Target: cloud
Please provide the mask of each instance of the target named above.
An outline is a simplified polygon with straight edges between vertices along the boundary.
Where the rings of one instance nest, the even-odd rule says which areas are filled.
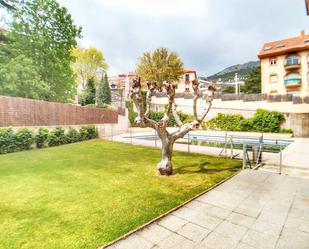
[[[309,24],[309,19],[306,15],[304,1],[300,0],[287,1],[277,0],[190,0],[90,0],[86,1],[80,0],[60,0],[61,4],[65,5],[73,16],[75,22],[83,27],[83,45],[96,47],[103,51],[110,67],[110,74],[123,73],[134,70],[139,57],[144,52],[163,46],[175,51],[182,57],[187,68],[197,69],[200,74],[211,74],[228,66],[252,60],[257,60],[257,54],[264,42],[295,36]]]

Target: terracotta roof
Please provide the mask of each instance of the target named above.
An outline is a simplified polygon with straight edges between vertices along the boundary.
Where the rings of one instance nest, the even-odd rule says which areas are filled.
[[[309,49],[309,35],[307,35],[302,31],[301,35],[300,36],[282,40],[266,43],[264,45],[258,55],[260,59],[279,55],[301,51]]]
[[[187,69],[183,71],[186,73],[196,73],[196,71],[194,70],[189,70]]]

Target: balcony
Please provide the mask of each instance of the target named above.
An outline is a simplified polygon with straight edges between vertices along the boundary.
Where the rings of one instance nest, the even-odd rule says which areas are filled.
[[[285,79],[284,82],[286,88],[291,88],[300,87],[301,85],[301,78],[287,78],[289,79]]]
[[[284,63],[285,69],[289,70],[292,69],[296,69],[300,68],[301,64],[300,59],[298,56],[289,56],[285,61],[285,65]]]

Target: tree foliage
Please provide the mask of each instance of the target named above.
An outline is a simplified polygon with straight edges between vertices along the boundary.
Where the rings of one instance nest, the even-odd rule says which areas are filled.
[[[261,67],[257,67],[253,69],[252,69],[245,81],[245,83],[242,87],[241,85],[241,92],[249,94],[254,94],[261,93]]]
[[[11,59],[0,68],[0,91],[1,95],[5,95],[22,97],[27,98],[38,99],[43,96],[47,95],[49,90],[48,86],[45,82],[41,80],[39,73],[32,60],[28,58],[23,55],[20,55]]]
[[[84,105],[88,105],[95,104],[96,92],[95,84],[94,79],[95,78],[89,78],[87,82],[85,88],[83,92],[80,96],[80,104],[84,106]]]
[[[110,104],[111,102],[111,90],[110,88],[108,78],[106,73],[102,78],[98,86],[97,91],[96,100],[98,108],[99,107],[105,107],[105,106]]]
[[[20,1],[16,0],[0,0],[0,8],[4,8],[8,10],[12,10],[16,9],[16,4]]]
[[[181,59],[176,52],[170,52],[165,48],[157,48],[153,53],[149,52],[145,52],[139,60],[139,63],[137,67],[136,73],[144,80],[149,81],[153,81],[157,82],[158,88],[162,88],[163,81],[178,82],[183,75],[184,71],[184,67],[183,63]]]
[[[108,67],[103,54],[101,51],[95,48],[84,49],[80,47],[79,47],[72,49],[72,55],[75,59],[74,63],[72,63],[72,67],[74,72],[77,77],[77,85],[81,85],[84,90],[86,83],[88,79],[92,78],[96,78],[98,74],[102,75],[104,71],[105,71],[109,68]]]
[[[38,77],[37,83],[41,82],[43,84],[38,88],[45,89],[48,85],[48,91],[34,93],[41,99],[55,101],[70,101],[73,97],[76,91],[75,81],[73,72],[70,66],[72,60],[71,51],[76,45],[76,38],[80,37],[81,29],[74,24],[72,19],[66,8],[62,7],[54,0],[25,0],[13,14],[13,19],[11,32],[8,35],[9,40],[8,44],[0,46],[0,66],[2,67],[7,63],[13,64],[14,60],[16,61],[19,56],[24,56],[24,58],[29,58],[28,65],[28,69],[33,69],[33,72],[26,75],[36,74]],[[12,81],[10,88],[17,89]],[[13,95],[20,95],[18,92]],[[8,75],[3,78],[9,78]],[[27,63],[24,59],[23,63]],[[10,70],[9,74],[13,74]],[[30,76],[27,80],[31,80]]]

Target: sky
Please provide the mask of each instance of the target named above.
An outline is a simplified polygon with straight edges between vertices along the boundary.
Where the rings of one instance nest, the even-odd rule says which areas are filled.
[[[138,62],[139,57],[146,51],[152,51],[159,47],[165,47],[172,51],[176,51],[183,60],[186,69],[196,69],[199,75],[210,75],[230,66],[254,60],[258,60],[257,55],[262,46],[266,42],[298,36],[302,29],[309,33],[309,18],[306,14],[304,0],[86,0],[59,0],[61,5],[67,7],[76,24],[83,28],[83,37],[79,42],[82,47],[96,47],[103,52],[109,67],[109,75],[115,75],[134,71]]]

